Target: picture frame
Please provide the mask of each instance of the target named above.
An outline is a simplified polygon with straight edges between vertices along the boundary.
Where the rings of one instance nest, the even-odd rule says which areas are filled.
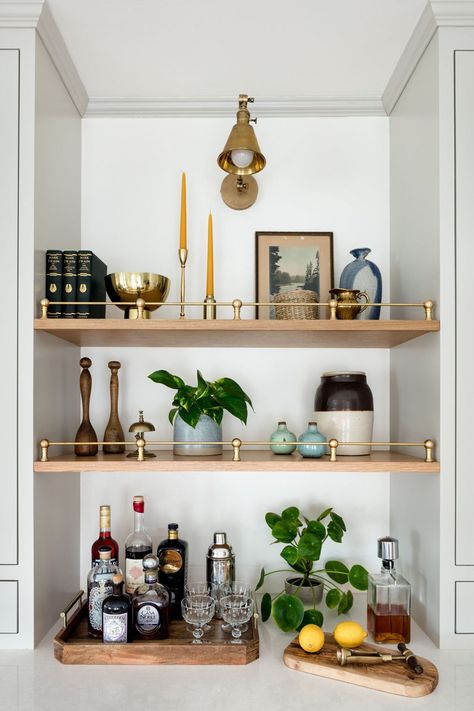
[[[333,288],[334,279],[333,256],[333,232],[269,232],[259,231],[255,233],[256,243],[256,301],[262,303],[270,303],[276,294],[299,289],[308,289],[316,292],[318,302],[328,302],[330,298],[329,289]],[[275,319],[275,309],[270,306],[256,306],[256,319]],[[326,318],[328,308],[319,309],[319,318]]]

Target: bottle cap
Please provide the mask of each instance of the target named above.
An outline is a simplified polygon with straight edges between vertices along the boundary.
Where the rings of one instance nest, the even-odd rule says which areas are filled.
[[[120,573],[118,573],[112,576],[112,581],[114,585],[118,585],[122,583],[123,583],[123,575]]]
[[[392,561],[398,559],[399,555],[399,544],[397,539],[388,536],[378,539],[378,557],[384,560],[390,560]]]
[[[168,530],[172,530],[174,531],[178,530],[179,527],[177,523],[169,523],[168,526]]]
[[[149,571],[158,570],[159,566],[159,562],[158,557],[151,553],[146,555],[143,559],[142,564],[144,571]]]
[[[99,559],[102,560],[110,560],[111,556],[112,550],[109,546],[101,546],[99,549]]]
[[[144,512],[144,497],[142,496],[134,496],[133,499],[133,508],[135,512],[142,513]]]
[[[219,545],[225,545],[227,541],[226,540],[226,533],[224,532],[215,532],[214,535],[214,544]]]
[[[279,420],[278,425],[285,425],[286,427],[286,421],[280,421]]]
[[[100,513],[109,513],[110,511],[110,505],[101,505],[100,508]]]
[[[225,532],[214,532],[214,543],[209,547],[208,552],[208,558],[215,559],[230,559],[234,557],[233,555],[232,548],[227,542]]]

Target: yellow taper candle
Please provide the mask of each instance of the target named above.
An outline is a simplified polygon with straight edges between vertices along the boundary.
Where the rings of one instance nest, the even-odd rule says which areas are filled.
[[[186,176],[184,172],[182,173],[181,196],[181,204],[180,227],[180,238],[179,249],[187,249],[187,225],[186,202]]]
[[[206,296],[210,297],[214,297],[214,276],[213,253],[213,226],[212,215],[213,214],[209,213],[208,222],[208,242],[207,265],[207,273],[206,292]]]

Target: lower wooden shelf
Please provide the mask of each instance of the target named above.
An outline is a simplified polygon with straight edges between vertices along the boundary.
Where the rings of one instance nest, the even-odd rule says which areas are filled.
[[[336,462],[330,462],[328,455],[319,459],[303,458],[295,453],[291,455],[275,455],[269,450],[241,450],[242,460],[238,462],[232,461],[232,451],[226,451],[220,456],[176,456],[169,450],[156,450],[156,457],[142,462],[128,458],[124,455],[107,455],[100,453],[93,457],[78,457],[73,454],[50,457],[48,461],[35,461],[34,468],[35,472],[184,472],[280,472],[330,472],[334,473],[345,472],[364,473],[391,472],[429,474],[440,473],[439,462],[425,462],[423,458],[389,451],[373,451],[369,456],[339,456]]]

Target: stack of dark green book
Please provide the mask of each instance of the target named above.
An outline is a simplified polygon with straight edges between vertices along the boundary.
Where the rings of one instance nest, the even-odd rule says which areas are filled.
[[[50,303],[48,309],[48,318],[105,318],[105,305],[91,305],[90,302],[106,302],[105,279],[107,267],[91,250],[47,250],[46,255],[46,296]],[[62,306],[54,302],[65,302]]]

